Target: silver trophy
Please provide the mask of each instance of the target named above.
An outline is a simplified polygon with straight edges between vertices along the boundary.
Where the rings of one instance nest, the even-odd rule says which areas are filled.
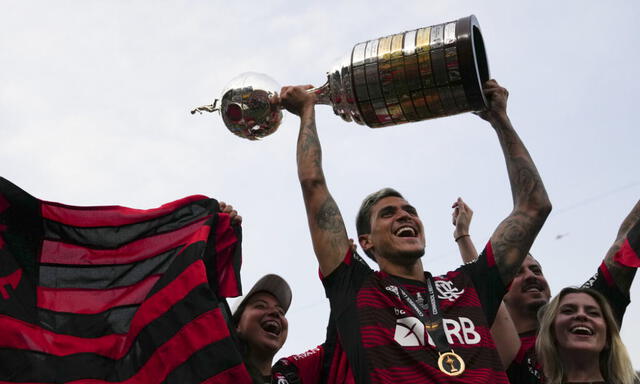
[[[482,84],[489,79],[488,61],[479,25],[476,17],[472,15],[458,20],[383,37],[356,44],[348,55],[329,71],[327,82],[320,87],[307,91],[316,93],[318,104],[331,105],[335,113],[347,121],[351,121],[374,128],[453,115],[466,112],[484,110],[488,105],[482,89]],[[219,111],[227,128],[236,135],[252,140],[259,139],[276,131],[282,120],[282,110],[276,102],[280,86],[266,75],[255,73],[245,73],[233,79],[225,88],[220,99],[216,99],[213,104],[196,108],[190,113]]]

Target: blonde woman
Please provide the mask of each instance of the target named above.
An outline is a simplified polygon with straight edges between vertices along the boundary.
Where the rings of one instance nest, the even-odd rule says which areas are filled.
[[[536,352],[543,369],[546,384],[584,383],[633,384],[636,377],[627,351],[621,340],[617,324],[611,309],[605,298],[597,292],[588,288],[565,288],[540,311],[540,328],[536,343]]]

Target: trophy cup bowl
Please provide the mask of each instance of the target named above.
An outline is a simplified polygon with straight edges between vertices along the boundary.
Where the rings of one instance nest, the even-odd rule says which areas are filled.
[[[210,112],[219,111],[226,127],[237,136],[251,140],[256,140],[275,132],[280,125],[283,115],[281,108],[276,100],[281,87],[273,79],[266,75],[253,72],[246,72],[232,79],[225,87],[220,98],[215,100],[214,104],[200,107],[191,111],[191,113],[205,111]]]
[[[334,112],[345,120],[376,128],[482,110],[487,108],[487,101],[481,88],[490,77],[486,51],[479,24],[475,16],[471,15],[457,20],[379,38],[359,43],[327,73],[327,81],[323,86],[307,91],[316,93],[317,104],[331,105]],[[228,129],[236,135],[253,140],[260,138],[275,132],[282,119],[281,108],[272,101],[277,100],[279,86],[267,76],[255,73],[247,73],[237,77],[226,86],[220,101],[216,100],[214,104],[193,109],[192,113],[206,111],[211,112],[219,110]]]

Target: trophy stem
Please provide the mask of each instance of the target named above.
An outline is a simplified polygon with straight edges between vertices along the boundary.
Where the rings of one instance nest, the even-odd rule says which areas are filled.
[[[307,90],[307,92],[311,93],[315,93],[317,98],[316,103],[317,104],[332,105],[332,103],[330,97],[330,88],[328,80],[327,82],[321,86]]]
[[[213,103],[211,104],[198,107],[190,111],[191,114],[195,114],[197,112],[201,114],[205,111],[211,113],[212,113],[221,109],[220,108],[218,104],[219,100],[215,99]]]

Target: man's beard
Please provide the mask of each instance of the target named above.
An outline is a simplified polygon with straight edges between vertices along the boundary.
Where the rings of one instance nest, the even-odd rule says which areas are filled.
[[[532,315],[537,318],[537,315],[540,308],[547,304],[547,302],[543,300],[537,300],[535,301],[525,305],[525,310]]]
[[[414,251],[409,251],[396,253],[391,257],[387,257],[387,259],[394,264],[398,265],[402,265],[409,266],[413,264],[422,257],[425,253],[425,249],[424,248]]]

